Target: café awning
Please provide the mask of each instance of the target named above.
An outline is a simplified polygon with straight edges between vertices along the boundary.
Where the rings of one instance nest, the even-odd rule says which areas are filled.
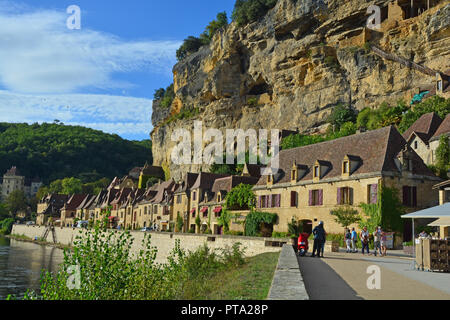
[[[445,203],[445,204],[438,206],[430,208],[429,208],[415,212],[401,216],[401,218],[406,219],[410,218],[411,219],[432,218],[430,219],[437,218],[435,219],[450,217],[450,203]]]
[[[196,209],[195,208],[191,210],[190,213],[192,214],[196,212]]]
[[[204,207],[201,209],[201,213],[204,213],[208,211],[208,207]]]
[[[218,208],[217,206],[214,210],[214,213],[220,213],[222,211],[222,207],[220,205]]]
[[[444,217],[446,218],[441,218],[427,225],[430,226],[450,226],[450,217]]]

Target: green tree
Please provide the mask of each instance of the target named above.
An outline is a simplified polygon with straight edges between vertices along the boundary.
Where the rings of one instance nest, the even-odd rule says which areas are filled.
[[[216,32],[225,27],[228,25],[228,20],[226,12],[225,11],[217,14],[216,19],[210,22],[203,33],[199,36],[203,44],[209,44]]]
[[[450,140],[449,136],[448,136],[444,134],[440,137],[438,149],[437,147],[436,152],[436,159],[437,157],[436,165],[440,177],[445,178],[443,179],[447,178],[447,173],[450,168],[450,149],[449,140]]]
[[[166,90],[164,88],[160,88],[156,90],[155,91],[154,96],[154,100],[160,100],[164,97],[165,93]]]
[[[10,213],[13,218],[15,219],[17,214],[21,211],[26,210],[28,206],[27,199],[24,192],[21,190],[15,190],[8,195],[5,202],[6,206]]]
[[[78,194],[82,192],[82,188],[83,184],[82,184],[81,180],[71,177],[73,178],[67,178],[63,179],[61,183],[62,187],[61,193],[64,194],[68,195],[73,194]]]
[[[197,52],[199,49],[203,44],[202,40],[199,38],[192,36],[190,36],[184,40],[183,43],[179,49],[177,50],[176,55],[177,59],[180,61],[187,57],[189,54]]]
[[[0,221],[1,221],[9,217],[10,217],[7,207],[5,204],[0,202]]]
[[[340,104],[333,109],[333,110],[331,114],[328,119],[328,122],[335,126],[335,131],[339,131],[341,127],[344,123],[351,122],[356,122],[357,117],[355,111],[351,107]]]
[[[227,209],[223,209],[221,214],[220,217],[217,218],[218,225],[222,227],[225,233],[229,231],[231,219],[232,217],[230,213]]]
[[[183,217],[179,214],[181,213],[177,213],[176,224],[177,230],[178,232],[182,232],[183,231],[184,223]]]
[[[234,188],[227,194],[226,199],[226,205],[228,209],[251,210],[255,208],[256,204],[256,197],[252,189],[254,187],[251,185],[244,184],[240,184]]]
[[[232,14],[232,18],[239,26],[243,26],[249,23],[256,21],[261,18],[272,8],[277,4],[277,0],[237,0],[235,4],[234,9]]]
[[[334,216],[336,222],[345,228],[347,228],[353,224],[358,223],[361,219],[359,213],[357,210],[349,206],[344,206],[346,207],[339,207],[332,210],[331,210],[330,214]]]

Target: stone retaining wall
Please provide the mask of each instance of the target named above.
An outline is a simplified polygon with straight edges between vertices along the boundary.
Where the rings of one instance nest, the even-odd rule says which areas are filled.
[[[156,261],[161,263],[165,262],[167,257],[175,246],[175,241],[180,240],[181,248],[192,251],[206,243],[211,249],[218,249],[230,247],[234,244],[240,242],[245,250],[245,256],[249,257],[268,252],[280,252],[283,244],[289,242],[289,239],[257,238],[229,236],[207,235],[168,233],[161,233],[151,232],[151,244],[158,248],[158,252]],[[40,238],[44,233],[46,227],[38,226],[13,225],[12,235],[23,235],[31,239]],[[80,229],[64,228],[55,228],[57,242],[63,245],[71,245],[76,237],[80,233]],[[136,231],[131,233],[135,240],[132,247],[132,252],[137,252],[142,248],[141,244],[145,233]],[[48,243],[52,241],[52,236],[50,233],[47,238]]]
[[[278,265],[274,277],[271,288],[269,292],[268,300],[309,300],[309,296],[306,290],[298,261],[292,245],[285,244],[283,247],[280,255]]]

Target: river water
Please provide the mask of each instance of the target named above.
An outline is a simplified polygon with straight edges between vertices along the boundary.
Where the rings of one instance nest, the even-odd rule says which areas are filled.
[[[31,243],[18,241],[6,238],[0,236],[0,300],[6,299],[9,294],[16,295],[18,298],[23,296],[28,289],[37,290],[40,288],[40,276],[42,270],[56,271],[63,260],[63,250],[53,247],[39,245]]]

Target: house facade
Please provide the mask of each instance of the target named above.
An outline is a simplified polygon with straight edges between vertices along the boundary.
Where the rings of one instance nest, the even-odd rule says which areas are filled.
[[[310,233],[312,226],[323,220],[328,233],[341,233],[343,229],[330,213],[335,208],[348,205],[361,212],[359,205],[363,203],[377,203],[379,185],[394,187],[400,191],[399,196],[408,210],[436,205],[439,199],[431,187],[441,180],[430,171],[420,157],[408,145],[396,128],[392,126],[381,129],[304,147],[280,151],[280,168],[274,175],[261,177],[254,189],[257,199],[257,210],[278,214],[279,219],[273,230],[279,232],[287,232],[288,224],[293,217],[303,222],[304,230]]]

